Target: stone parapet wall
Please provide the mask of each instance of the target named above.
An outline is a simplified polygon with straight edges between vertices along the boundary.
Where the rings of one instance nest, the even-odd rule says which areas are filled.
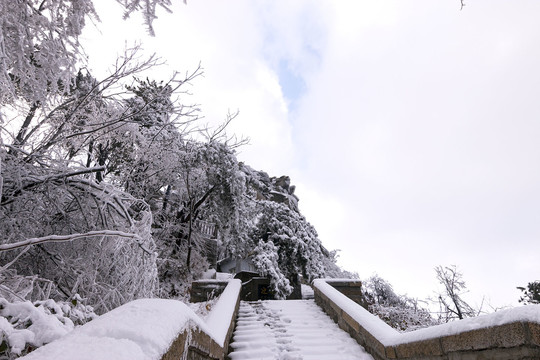
[[[362,283],[360,280],[352,279],[328,279],[325,281],[334,288],[358,304],[367,309],[368,304],[362,292]]]
[[[177,338],[171,345],[167,352],[162,356],[161,360],[176,360],[180,359],[195,360],[223,360],[227,357],[229,344],[235,326],[240,300],[235,305],[234,315],[231,320],[224,344],[220,345],[206,332],[195,326],[190,326],[187,330],[180,334]]]
[[[377,360],[383,360],[387,359],[385,346],[376,338],[370,334],[367,330],[356,321],[345,311],[314,284],[313,288],[315,301],[338,325],[342,329],[347,332],[362,346]]]
[[[206,280],[199,280],[193,281],[190,291],[190,302],[196,303],[197,302],[203,302],[216,297],[220,296],[228,284],[229,280],[222,280],[208,279]]]
[[[503,317],[498,312],[483,319],[485,323],[490,323],[490,316],[497,325],[474,328],[479,322],[462,320],[462,323],[452,323],[405,333],[391,332],[382,321],[355,308],[361,307],[347,299],[340,299],[345,296],[333,288],[323,286],[318,279],[318,284],[314,283],[314,293],[317,304],[337,323],[339,327],[346,331],[377,360],[396,359],[407,359],[430,360],[440,359],[451,360],[482,360],[486,359],[511,360],[540,359],[540,305],[526,310],[534,315],[531,320],[523,319],[524,316],[512,316],[511,311],[525,313],[520,308],[507,310]],[[333,282],[329,280],[328,284],[334,286]]]
[[[176,360],[180,359],[199,360],[223,360],[226,355],[226,347],[221,346],[205,332],[197,328],[189,328],[177,337],[167,352],[162,356],[161,360]]]
[[[163,356],[160,360],[174,360],[178,359],[199,360],[222,360],[226,358],[230,341],[235,327],[240,301],[240,280],[235,279],[230,281],[224,281],[229,287],[235,281],[238,286],[234,294],[235,298],[233,302],[227,304],[228,299],[223,299],[225,303],[225,307],[218,303],[215,307],[216,311],[223,311],[231,314],[227,324],[218,324],[221,326],[228,326],[222,344],[220,344],[208,333],[196,326],[191,326],[174,341],[168,351]],[[234,306],[234,309],[227,309],[226,306]],[[214,283],[222,283],[223,281],[214,281]],[[221,293],[225,292],[221,289]]]

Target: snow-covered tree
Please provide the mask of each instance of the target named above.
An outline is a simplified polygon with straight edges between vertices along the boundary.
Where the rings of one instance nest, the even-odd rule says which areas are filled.
[[[92,2],[85,0],[64,1],[58,0],[36,1],[38,0],[20,1],[1,0],[0,5],[0,41],[1,45],[0,50],[0,105],[12,104],[15,100],[22,100],[28,103],[32,109],[39,107],[52,94],[63,93],[70,84],[72,76],[75,72],[76,61],[80,58],[80,45],[77,38],[81,33],[88,17],[97,18]]]
[[[253,251],[253,260],[257,267],[261,275],[270,277],[270,285],[274,292],[276,298],[283,299],[293,291],[290,281],[282,272],[279,265],[279,248],[271,241],[266,241],[260,240],[259,242]]]
[[[266,243],[273,243],[269,248],[276,249],[278,256],[277,260],[276,277],[273,282],[275,294],[289,295],[292,290],[288,288],[284,282],[280,280],[282,276],[287,279],[292,280],[300,274],[309,281],[316,278],[324,277],[326,272],[323,260],[325,256],[323,247],[313,226],[307,222],[305,218],[284,204],[266,200],[258,200],[260,214],[255,222],[256,229],[252,237]],[[258,262],[256,257],[255,265],[262,270],[268,267],[266,263]],[[280,288],[281,284],[285,285]]]
[[[109,165],[114,169],[111,158],[104,155],[112,143],[126,151],[125,136],[137,119],[158,108],[159,94],[140,91],[136,85],[127,89],[151,105],[138,107],[126,102],[125,85],[132,83],[132,77],[157,65],[156,59],[138,60],[137,49],[130,49],[118,58],[109,75],[99,81],[84,71],[74,71],[85,62],[78,39],[87,18],[97,18],[91,1],[0,1],[0,95],[0,232],[0,258],[3,266],[0,270],[1,277],[16,277],[22,282],[30,276],[38,276],[51,282],[52,291],[36,293],[22,289],[15,293],[23,299],[38,300],[42,296],[68,298],[77,292],[96,306],[96,311],[101,312],[137,297],[156,295],[157,278],[154,240],[151,235],[152,214],[146,202],[125,192],[114,179],[103,181]],[[148,82],[148,86],[161,90],[169,96],[184,82],[172,79],[170,87]]]
[[[476,317],[481,311],[481,309],[476,310],[463,299],[463,295],[468,291],[462,274],[455,265],[451,266],[438,266],[435,268],[437,279],[444,288],[445,289],[438,294],[438,300],[440,307],[440,320],[443,322],[448,322],[457,319],[463,319],[467,317]]]
[[[72,78],[70,88],[41,100],[38,109],[12,121],[20,127],[2,127],[0,137],[4,146],[1,150],[3,184],[0,205],[0,233],[7,235],[0,240],[7,247],[30,239],[43,239],[41,244],[32,246],[20,257],[16,250],[1,250],[0,256],[7,261],[17,260],[12,267],[23,275],[35,274],[55,281],[56,296],[70,297],[75,291],[96,302],[96,310],[101,312],[137,297],[154,295],[157,288],[157,274],[155,270],[154,241],[151,236],[152,214],[147,204],[125,192],[115,182],[105,183],[102,178],[109,164],[94,157],[93,148],[125,138],[127,128],[133,123],[132,117],[141,113],[140,109],[129,108],[122,95],[110,90],[121,86],[123,80],[152,66],[153,62],[133,63],[133,53],[127,53],[108,77],[101,81],[94,80],[89,74],[80,72]],[[56,235],[66,239],[78,239],[72,243],[52,244]]]

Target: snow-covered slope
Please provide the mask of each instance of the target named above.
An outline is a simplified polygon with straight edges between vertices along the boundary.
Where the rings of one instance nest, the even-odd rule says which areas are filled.
[[[278,301],[241,302],[237,325],[230,347],[232,351],[229,355],[232,360],[267,359],[296,360],[333,360],[357,360],[372,360],[373,358],[345,332],[338,327],[312,300],[286,300]]]

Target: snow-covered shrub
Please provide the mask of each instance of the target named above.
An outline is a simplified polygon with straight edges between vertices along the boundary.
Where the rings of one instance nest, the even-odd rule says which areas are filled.
[[[205,301],[194,303],[187,303],[187,304],[201,319],[206,320],[206,319],[218,301],[219,300],[219,296],[208,299],[209,300]]]
[[[207,261],[199,251],[194,251],[192,255],[192,262],[189,270],[186,264],[186,246],[182,246],[179,251],[173,254],[174,246],[167,247],[163,246],[158,260],[159,278],[160,287],[158,296],[162,298],[169,298],[178,299],[187,302],[190,297],[190,288],[192,281],[200,278],[204,272],[208,269],[209,265]]]
[[[429,326],[436,325],[436,321],[427,310],[419,306],[418,302],[403,295],[399,295],[394,292],[391,284],[377,275],[374,275],[364,282],[364,295],[368,303],[368,311],[378,316],[390,326],[400,331],[410,331]]]
[[[69,239],[61,242],[47,241],[27,247],[22,246],[12,250],[0,251],[0,262],[6,264],[18,274],[24,275],[26,280],[18,284],[11,280],[10,285],[3,283],[4,287],[15,286],[19,288],[34,277],[53,283],[48,294],[31,294],[22,297],[26,300],[65,299],[79,292],[100,314],[136,298],[153,296],[157,288],[157,275],[155,245],[150,233],[152,215],[145,203],[134,198],[111,185],[97,183],[84,177],[68,176],[56,169],[21,168],[17,166],[6,174],[4,194],[10,206],[4,217],[0,217],[0,232],[7,234],[0,242],[4,246],[9,246],[29,238],[38,239],[61,235]],[[98,230],[97,234],[70,239],[71,235],[88,233]],[[0,270],[0,278],[9,279],[5,267]],[[22,181],[24,191],[17,191],[17,181]],[[107,229],[114,230],[116,235],[107,235]],[[103,229],[103,236],[98,232]]]
[[[412,331],[421,328],[431,326],[436,324],[436,322],[427,310],[422,308],[416,308],[412,306],[389,306],[378,304],[371,304],[368,308],[370,312],[376,315],[392,327],[400,331]]]
[[[53,282],[50,280],[38,277],[37,275],[27,276],[18,275],[16,271],[12,269],[5,269],[0,272],[0,298],[4,298],[9,301],[21,301],[34,299],[47,299],[51,297],[51,295],[57,291]]]
[[[81,298],[79,294],[75,294],[69,301],[55,301],[51,299],[40,301],[33,302],[35,306],[44,308],[46,312],[53,314],[63,314],[62,316],[68,318],[76,325],[82,325],[92,320],[98,316],[94,311],[93,307],[89,305],[85,305],[85,300]]]
[[[14,359],[50,342],[66,335],[77,325],[81,325],[91,320],[97,316],[93,311],[92,307],[84,305],[79,296],[75,295],[70,302],[57,302],[51,299],[36,302],[24,301],[12,302],[0,297],[0,359]]]
[[[386,306],[404,306],[406,302],[403,298],[395,293],[392,286],[389,282],[377,275],[374,275],[367,279],[364,283],[365,294],[369,302],[374,304],[378,304]]]

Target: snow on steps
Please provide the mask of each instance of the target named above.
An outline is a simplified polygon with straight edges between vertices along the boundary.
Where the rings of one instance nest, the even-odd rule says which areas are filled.
[[[362,360],[373,359],[356,341],[343,331],[317,306],[313,300],[282,300],[278,301],[270,300],[271,301],[248,302],[241,302],[237,320],[237,324],[230,347],[232,351],[229,355],[231,360],[268,359],[297,360],[332,360]]]

